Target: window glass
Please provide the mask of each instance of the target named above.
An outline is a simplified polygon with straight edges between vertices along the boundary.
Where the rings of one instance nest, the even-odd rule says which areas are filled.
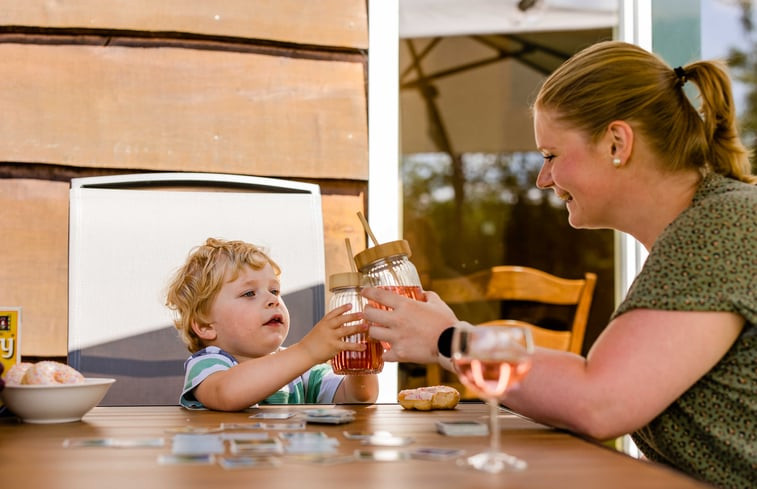
[[[535,151],[530,104],[542,80],[566,58],[592,42],[613,38],[610,29],[562,33],[547,32],[516,36],[488,36],[483,40],[472,37],[400,40],[401,173],[403,189],[403,236],[410,242],[413,260],[427,289],[433,280],[471,273],[496,265],[517,265],[534,267],[567,278],[581,278],[585,272],[596,272],[598,279],[584,344],[585,351],[605,326],[614,306],[614,233],[610,230],[577,230],[569,227],[566,206],[549,190],[539,190],[535,184],[543,157]],[[483,304],[456,310],[460,319],[476,322],[504,317],[529,320],[560,329],[568,328],[567,320],[572,311],[545,311],[540,318],[525,317],[526,309],[503,310],[499,305]]]
[[[757,14],[753,0],[736,1],[728,0],[703,0],[701,4],[701,35],[702,39],[701,50],[703,59],[723,59],[727,61],[732,76],[736,110],[741,124],[742,136],[745,144],[754,152],[757,147]]]

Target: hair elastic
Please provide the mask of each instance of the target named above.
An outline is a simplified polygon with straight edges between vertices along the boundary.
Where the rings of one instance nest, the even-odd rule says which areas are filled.
[[[673,69],[677,77],[680,84],[681,85],[685,84],[687,80],[687,74],[685,69],[680,66],[677,67]]]

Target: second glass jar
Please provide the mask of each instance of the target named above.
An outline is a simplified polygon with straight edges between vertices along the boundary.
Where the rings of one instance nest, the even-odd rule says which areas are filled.
[[[383,346],[379,341],[371,339],[367,331],[346,337],[344,341],[356,343],[365,343],[367,348],[363,351],[342,351],[332,359],[332,368],[336,374],[355,375],[375,374],[381,372],[384,364],[383,357]],[[329,311],[346,304],[351,304],[352,308],[348,313],[362,312],[365,300],[360,294],[361,274],[356,272],[332,274],[329,279],[329,289],[333,294],[329,303]],[[361,323],[356,321],[344,324],[346,326],[353,326]]]

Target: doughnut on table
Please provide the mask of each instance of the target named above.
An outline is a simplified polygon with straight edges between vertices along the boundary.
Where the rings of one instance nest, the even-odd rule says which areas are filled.
[[[282,456],[280,465],[268,468],[223,469],[220,465],[160,465],[157,459],[171,452],[171,442],[176,430],[216,429],[223,423],[252,423],[251,415],[262,410],[252,409],[242,412],[189,411],[177,406],[141,406],[137,407],[96,407],[79,422],[48,425],[23,424],[12,418],[0,418],[0,478],[3,488],[116,489],[251,487],[320,489],[489,488],[539,488],[586,489],[596,487],[662,489],[705,488],[710,487],[668,468],[631,458],[601,445],[502,411],[500,423],[502,449],[527,461],[529,465],[525,471],[492,475],[457,466],[454,460],[427,460],[411,458],[400,461],[353,461],[335,464],[315,464]],[[487,448],[487,436],[444,436],[436,431],[436,421],[487,420],[487,405],[463,402],[452,410],[412,411],[395,404],[337,406],[356,411],[355,420],[347,424],[307,424],[306,431],[322,431],[339,441],[338,452],[349,456],[356,450],[373,449],[343,435],[345,431],[387,431],[396,436],[413,438],[412,444],[390,449],[401,453],[424,447],[464,449],[467,455]],[[91,438],[127,440],[164,438],[165,446],[128,448],[86,447],[64,447],[64,441]],[[330,406],[269,406],[263,410],[295,411]]]

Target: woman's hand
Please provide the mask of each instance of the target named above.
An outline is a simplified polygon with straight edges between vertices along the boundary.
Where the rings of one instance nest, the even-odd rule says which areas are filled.
[[[383,358],[387,361],[397,361],[421,363],[435,363],[437,359],[437,341],[441,332],[458,321],[453,311],[433,292],[425,292],[426,298],[425,302],[412,299],[381,288],[370,287],[362,290],[361,294],[372,302],[364,308],[364,316],[367,322],[371,323],[370,337],[389,344],[391,348],[385,352]]]

